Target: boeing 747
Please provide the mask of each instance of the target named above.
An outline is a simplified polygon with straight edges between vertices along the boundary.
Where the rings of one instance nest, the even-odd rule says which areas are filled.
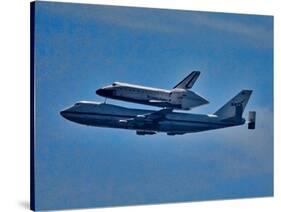
[[[252,92],[251,90],[243,90],[213,114],[197,114],[173,112],[171,108],[165,108],[158,111],[135,109],[131,109],[110,104],[81,101],[68,108],[60,112],[63,117],[73,122],[85,125],[101,127],[135,130],[137,135],[152,135],[158,132],[164,132],[168,135],[181,135],[187,133],[198,132],[223,128],[242,125],[246,122],[242,115],[248,101]],[[248,118],[248,129],[255,129],[255,119],[256,115],[255,111],[250,111]]]

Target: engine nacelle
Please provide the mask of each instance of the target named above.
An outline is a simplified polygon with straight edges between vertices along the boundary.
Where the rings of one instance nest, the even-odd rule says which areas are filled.
[[[154,131],[138,130],[136,132],[137,135],[152,135],[157,133]]]

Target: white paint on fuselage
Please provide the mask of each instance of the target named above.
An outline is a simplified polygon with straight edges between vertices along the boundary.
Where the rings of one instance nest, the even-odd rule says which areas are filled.
[[[155,100],[159,100],[168,101],[169,99],[170,91],[168,90],[163,89],[159,89],[151,87],[142,86],[125,83],[114,82],[111,87],[108,88],[112,89],[115,92],[114,95],[121,97],[134,99],[148,101],[152,99]]]
[[[170,90],[148,87],[136,85],[125,83],[116,82],[111,85],[102,88],[103,91],[108,91],[109,95],[103,94],[107,97],[126,101],[137,102],[150,105],[166,107],[168,106],[173,107],[180,109],[188,109],[196,107],[208,103],[208,101],[204,98],[192,91],[183,89],[177,88]]]

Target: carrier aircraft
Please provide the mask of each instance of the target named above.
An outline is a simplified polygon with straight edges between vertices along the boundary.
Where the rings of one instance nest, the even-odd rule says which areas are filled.
[[[181,135],[187,133],[199,132],[242,125],[246,122],[242,115],[248,101],[252,92],[251,90],[242,90],[222,107],[213,114],[195,114],[179,112],[174,112],[172,108],[165,108],[157,111],[137,109],[131,109],[110,104],[84,101],[78,102],[72,106],[60,112],[63,117],[73,122],[85,125],[101,127],[127,129],[136,131],[136,135],[152,135],[162,131],[168,135]],[[256,115],[255,111],[250,111],[248,118],[248,129],[255,129],[255,120]]]
[[[112,83],[112,84],[96,90],[97,94],[104,97],[109,98],[148,105],[162,107],[167,107],[176,109],[189,110],[192,108],[200,106],[209,103],[206,99],[201,96],[193,91],[190,90],[201,73],[198,71],[194,71],[185,78],[170,90],[141,86],[132,84],[117,82]]]

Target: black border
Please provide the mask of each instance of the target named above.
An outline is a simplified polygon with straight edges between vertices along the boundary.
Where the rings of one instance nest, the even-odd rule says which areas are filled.
[[[34,211],[35,211],[35,174],[34,147],[34,118],[34,45],[35,39],[34,41],[35,29],[35,2],[31,2],[30,5],[30,209]]]

